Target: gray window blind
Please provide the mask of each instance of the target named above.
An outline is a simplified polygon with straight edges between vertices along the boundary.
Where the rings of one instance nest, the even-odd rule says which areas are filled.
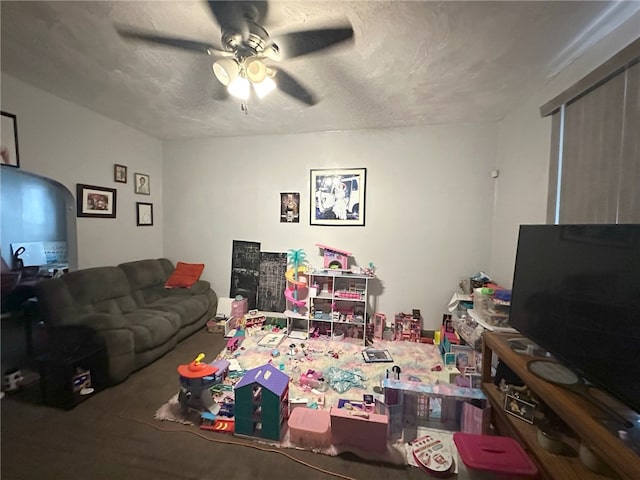
[[[547,223],[640,223],[640,63],[640,38],[579,83],[541,108],[543,115],[552,114],[552,130]]]

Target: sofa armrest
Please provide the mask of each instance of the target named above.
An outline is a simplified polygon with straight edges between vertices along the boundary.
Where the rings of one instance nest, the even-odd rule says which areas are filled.
[[[211,287],[209,281],[203,280],[199,280],[190,287],[186,288],[178,287],[180,288],[173,288],[167,289],[170,295],[194,295],[205,294]]]

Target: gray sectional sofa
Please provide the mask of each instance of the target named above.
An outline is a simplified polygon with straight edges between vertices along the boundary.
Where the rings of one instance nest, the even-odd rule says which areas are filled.
[[[207,281],[199,280],[189,288],[165,289],[165,282],[174,270],[174,265],[170,260],[164,258],[141,260],[118,265],[84,269],[68,273],[60,277],[43,281],[36,286],[39,308],[53,342],[51,349],[65,337],[64,332],[80,329],[89,334],[84,337],[105,347],[109,385],[122,382],[133,372],[149,364],[170,350],[180,341],[203,327],[215,314],[217,306],[217,297]]]

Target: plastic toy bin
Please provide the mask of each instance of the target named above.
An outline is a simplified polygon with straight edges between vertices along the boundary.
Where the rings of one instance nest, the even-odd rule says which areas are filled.
[[[330,415],[328,411],[311,409],[303,406],[293,409],[288,420],[288,425],[290,433],[290,442],[301,447],[314,448],[319,448],[328,447],[331,443]]]
[[[458,480],[523,480],[536,479],[538,475],[538,469],[517,441],[508,437],[469,434],[457,432],[452,436],[458,452]]]

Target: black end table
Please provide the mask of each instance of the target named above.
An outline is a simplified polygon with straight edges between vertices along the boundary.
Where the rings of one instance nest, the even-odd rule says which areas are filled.
[[[108,376],[106,352],[103,346],[95,343],[87,343],[81,345],[71,346],[67,345],[62,349],[52,351],[37,357],[37,361],[40,378],[40,384],[42,399],[45,404],[66,409],[70,409],[91,396],[108,385]],[[92,392],[88,393],[82,389],[87,372],[90,377]]]

